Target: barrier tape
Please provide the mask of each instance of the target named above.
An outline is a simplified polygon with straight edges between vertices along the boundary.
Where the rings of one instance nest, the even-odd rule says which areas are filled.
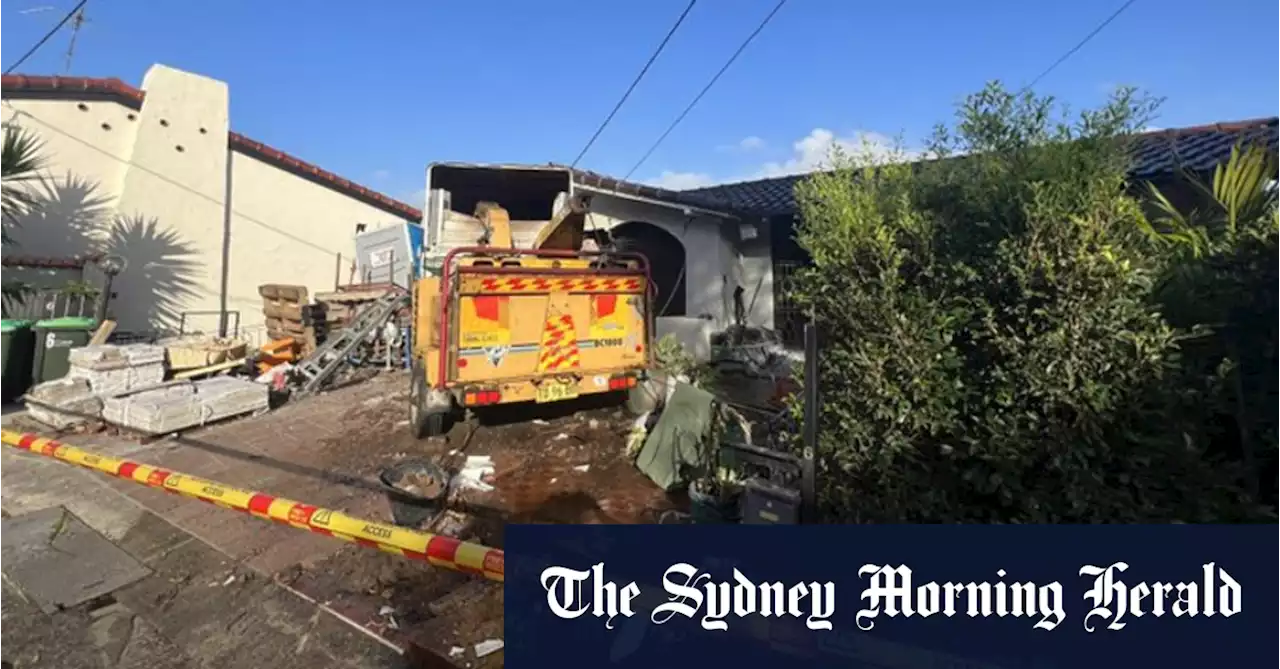
[[[500,582],[504,582],[504,551],[449,537],[356,518],[336,511],[262,493],[240,489],[217,482],[153,466],[108,456],[94,454],[66,444],[34,434],[0,430],[0,439],[5,445],[80,466],[144,485],[246,513],[261,518],[442,567]]]

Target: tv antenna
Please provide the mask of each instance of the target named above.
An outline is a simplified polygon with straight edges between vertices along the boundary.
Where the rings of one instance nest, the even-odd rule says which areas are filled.
[[[78,36],[81,29],[87,21],[85,17],[85,9],[83,6],[77,10],[71,20],[71,36],[65,58],[65,68],[64,73],[69,74],[71,70]]]
[[[70,40],[65,54],[64,67],[64,74],[69,73],[73,64],[74,57],[77,40],[80,30],[88,23],[92,23],[85,17],[85,2],[81,2],[68,18],[63,18],[63,22],[70,24],[71,32]],[[50,5],[42,5],[19,10],[17,14],[26,15],[37,14],[57,10],[57,7]]]

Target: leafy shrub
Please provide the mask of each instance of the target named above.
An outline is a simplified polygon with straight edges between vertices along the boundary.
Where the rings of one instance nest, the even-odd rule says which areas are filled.
[[[824,334],[821,365],[821,503],[832,518],[849,522],[1110,522],[1235,520],[1258,517],[1233,465],[1212,460],[1207,444],[1170,417],[1195,393],[1180,384],[1182,332],[1166,322],[1151,293],[1166,263],[1144,234],[1141,204],[1128,193],[1126,137],[1145,124],[1156,104],[1125,89],[1106,105],[1069,120],[1046,98],[1010,94],[994,83],[962,103],[954,126],[936,130],[929,153],[944,160],[907,165],[901,152],[886,156],[868,151],[833,156],[834,169],[802,181],[796,192],[803,220],[796,238],[814,262],[799,276],[796,299],[813,312]]]

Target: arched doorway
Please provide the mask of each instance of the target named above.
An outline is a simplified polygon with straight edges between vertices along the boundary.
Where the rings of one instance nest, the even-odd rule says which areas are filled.
[[[662,228],[646,222],[632,221],[615,226],[610,232],[616,250],[641,253],[649,260],[650,274],[657,290],[653,308],[655,316],[686,316],[686,255],[684,247],[679,239]]]

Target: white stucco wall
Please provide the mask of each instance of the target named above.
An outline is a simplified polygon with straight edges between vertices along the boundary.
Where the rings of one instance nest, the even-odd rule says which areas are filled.
[[[645,202],[580,187],[583,192],[592,192],[592,215],[588,225],[601,229],[609,229],[630,222],[645,222],[660,227],[678,239],[684,245],[686,262],[686,315],[692,317],[708,315],[717,331],[733,323],[733,292],[736,285],[743,286],[748,325],[773,328],[772,260],[765,231],[761,230],[761,237],[745,243],[739,241],[738,221],[695,212],[686,213],[679,208]]]
[[[116,280],[113,310],[123,330],[171,329],[181,312],[219,310],[222,287],[224,239],[229,245],[227,309],[240,311],[244,326],[258,326],[263,320],[256,286],[268,282],[306,285],[313,292],[333,289],[338,253],[343,255],[344,274],[354,254],[354,226],[362,222],[374,227],[407,219],[257,158],[228,148],[229,90],[224,82],[158,65],[148,71],[141,86],[146,95],[140,111],[116,101],[6,97],[2,117],[36,133],[44,143],[48,182],[41,211],[21,222],[14,253],[60,257],[101,250],[125,257],[129,268]],[[216,328],[216,315],[193,319],[194,328]]]

